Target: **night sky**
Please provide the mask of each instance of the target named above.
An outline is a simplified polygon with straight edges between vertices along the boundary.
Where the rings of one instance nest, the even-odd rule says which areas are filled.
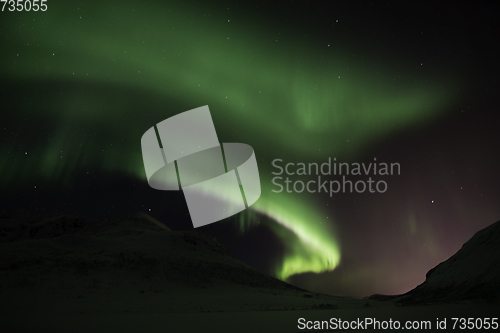
[[[474,233],[500,219],[500,125],[498,110],[498,61],[496,25],[500,6],[495,2],[365,2],[249,2],[240,5],[229,1],[100,1],[75,2],[48,2],[47,12],[9,12],[7,6],[0,16],[0,214],[12,213],[20,209],[35,213],[62,213],[109,219],[139,211],[149,214],[176,230],[189,228],[190,219],[182,192],[161,192],[147,186],[139,139],[148,128],[169,117],[208,104],[220,142],[243,142],[254,148],[261,179],[262,195],[250,210],[200,229],[213,234],[240,259],[262,271],[312,291],[349,296],[404,293],[424,281],[426,272],[455,253]],[[294,162],[289,171],[297,171],[297,163],[325,163],[330,159],[339,163],[399,163],[401,174],[369,176],[388,185],[386,191],[342,193],[277,193],[272,181],[278,169],[271,163],[279,158],[281,167]],[[285,175],[281,177],[300,182],[317,181],[318,175]],[[346,175],[351,182],[367,181],[368,175]],[[342,175],[320,175],[324,181],[342,181]]]

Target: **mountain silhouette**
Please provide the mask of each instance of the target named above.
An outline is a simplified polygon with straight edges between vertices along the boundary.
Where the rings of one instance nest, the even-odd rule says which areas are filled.
[[[499,313],[498,304],[461,301],[475,299],[498,300],[498,223],[476,234],[456,255],[429,272],[426,282],[403,296],[381,296],[363,300],[325,295],[300,289],[256,270],[235,258],[230,251],[209,234],[200,230],[172,231],[161,222],[144,213],[129,214],[115,219],[93,220],[79,216],[62,214],[34,215],[24,212],[0,216],[0,332],[122,332],[296,332],[299,318],[327,321],[334,317],[355,321],[359,318],[430,320],[435,323],[436,318],[493,317]],[[397,304],[416,304],[397,308]]]
[[[200,230],[179,231],[173,232],[164,224],[144,213],[134,213],[111,220],[89,220],[79,216],[63,215],[55,215],[44,217],[22,214],[1,218],[0,223],[0,236],[3,251],[7,251],[11,248],[17,250],[15,256],[3,256],[7,259],[5,272],[19,274],[20,270],[36,272],[38,267],[55,272],[62,270],[62,276],[72,272],[76,275],[66,281],[76,282],[75,278],[97,273],[123,271],[121,279],[114,281],[116,285],[127,284],[125,277],[129,273],[151,279],[159,279],[154,283],[159,286],[163,284],[178,283],[196,287],[206,287],[212,284],[233,284],[266,288],[277,288],[285,290],[301,290],[286,283],[259,272],[238,260],[212,236]],[[30,274],[26,274],[26,279],[30,280]]]
[[[389,296],[385,295],[372,295],[368,299],[385,300],[395,300],[400,304],[447,302],[474,300],[493,302],[500,300],[500,221],[499,221],[479,231],[468,241],[463,245],[461,249],[447,260],[428,271],[424,282],[412,290],[402,295]]]

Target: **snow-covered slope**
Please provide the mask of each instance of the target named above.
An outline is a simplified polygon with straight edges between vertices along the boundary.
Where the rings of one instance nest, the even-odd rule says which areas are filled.
[[[399,299],[401,303],[453,301],[466,300],[477,300],[494,301],[500,299],[500,220],[486,228],[477,232],[469,241],[465,243],[459,251],[447,260],[441,263],[427,273],[425,281],[414,289],[404,295]]]
[[[223,311],[260,309],[315,308],[329,308],[336,299],[330,296],[315,294],[298,288],[260,272],[238,260],[210,234],[199,230],[173,231],[149,215],[138,213],[111,220],[91,220],[77,216],[64,215],[36,216],[25,214],[0,217],[0,311],[49,311],[53,313],[60,311],[73,312],[84,311],[101,313],[105,311],[155,311],[159,308],[162,312]]]

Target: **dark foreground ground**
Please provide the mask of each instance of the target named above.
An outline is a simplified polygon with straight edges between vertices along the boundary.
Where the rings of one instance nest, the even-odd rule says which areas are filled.
[[[364,320],[369,317],[380,322],[392,320],[399,320],[402,327],[407,320],[421,328],[414,331],[424,331],[422,321],[429,321],[430,329],[424,330],[430,332],[439,331],[436,321],[446,319],[448,331],[453,325],[453,318],[490,318],[499,316],[500,308],[494,305],[469,303],[408,306],[397,306],[392,302],[378,302],[327,297],[301,302],[301,297],[269,295],[255,291],[247,293],[235,289],[233,293],[211,290],[195,295],[183,294],[192,301],[192,310],[176,308],[173,300],[166,295],[122,294],[114,302],[105,300],[99,295],[55,302],[49,296],[44,304],[34,304],[28,307],[13,303],[7,308],[2,304],[2,323],[0,327],[1,332],[157,332],[295,332],[308,331],[299,326],[299,318],[304,318],[304,322],[309,321],[329,321],[333,318],[351,321]],[[335,308],[321,309],[321,301],[333,304]],[[320,332],[337,331],[362,331],[360,330],[334,330],[327,328],[316,330]],[[285,310],[290,304],[306,308]],[[363,327],[373,332],[373,326]],[[465,330],[472,332],[477,330]]]
[[[316,294],[295,287],[258,272],[235,258],[210,235],[197,231],[173,232],[146,214],[134,214],[112,221],[90,221],[80,217],[64,215],[44,217],[28,216],[3,216],[0,221],[0,332],[66,333],[79,332],[292,332],[306,331],[320,320],[317,332],[338,331],[362,331],[349,329],[334,330],[320,322],[332,320],[355,321],[370,318],[379,322],[382,328],[397,319],[403,328],[408,320],[417,331],[444,331],[437,328],[437,321],[446,319],[447,331],[453,327],[453,318],[474,318],[475,325],[487,318],[500,317],[500,307],[497,298],[465,299],[450,299],[441,294],[438,302],[429,296],[439,288],[443,291],[444,272],[459,272],[461,257],[470,258],[470,254],[464,253],[453,260],[452,267],[442,265],[428,276],[433,276],[415,293],[393,298],[379,295],[363,300]],[[482,280],[480,289],[469,287],[468,296],[476,289],[484,296],[486,286],[492,286],[492,295],[498,295],[489,274],[480,271],[476,276],[488,278]],[[469,244],[473,253],[481,253],[482,244],[497,244],[486,237]],[[449,290],[458,296],[457,288]],[[373,331],[373,326],[362,326]]]

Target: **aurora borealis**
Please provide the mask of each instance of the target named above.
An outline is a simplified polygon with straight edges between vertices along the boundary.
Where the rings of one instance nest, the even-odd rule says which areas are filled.
[[[197,3],[193,1],[149,2],[124,1],[90,2],[48,4],[47,12],[2,12],[0,38],[2,49],[0,66],[2,106],[0,153],[0,178],[4,212],[25,202],[33,209],[58,209],[113,217],[131,209],[144,211],[169,224],[173,213],[183,217],[184,211],[170,202],[173,195],[147,189],[140,147],[141,134],[154,124],[189,109],[209,104],[220,142],[245,142],[254,148],[261,178],[262,194],[250,213],[206,228],[249,263],[280,278],[315,291],[358,296],[373,293],[403,293],[423,280],[426,271],[455,252],[474,232],[499,219],[498,154],[494,148],[498,143],[498,122],[490,115],[496,83],[492,84],[492,57],[488,50],[488,33],[478,39],[474,32],[485,31],[494,19],[488,7],[457,8],[446,20],[415,6],[410,9],[397,5],[368,5],[357,12],[354,5],[322,5],[318,3],[257,3],[238,5],[228,2]],[[386,194],[350,193],[335,195],[303,193],[272,193],[272,160],[320,164],[330,157],[350,163],[376,161],[401,164],[401,175],[382,177],[389,184]],[[459,26],[467,12],[469,26]]]

